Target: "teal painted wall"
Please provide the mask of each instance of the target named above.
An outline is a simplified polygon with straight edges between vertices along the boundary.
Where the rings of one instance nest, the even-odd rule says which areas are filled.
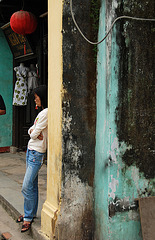
[[[95,180],[95,240],[138,240],[142,239],[139,211],[136,198],[148,197],[154,195],[154,188],[153,167],[151,163],[152,143],[151,137],[153,133],[150,122],[150,133],[148,137],[146,125],[141,121],[144,120],[148,124],[151,115],[153,119],[153,110],[151,114],[151,105],[152,101],[150,89],[151,89],[153,78],[153,73],[148,74],[147,66],[152,73],[153,71],[150,66],[152,61],[151,54],[154,50],[151,40],[148,46],[144,47],[146,43],[147,38],[152,39],[151,26],[150,22],[149,28],[139,23],[132,23],[126,21],[116,23],[112,31],[107,40],[98,46],[98,53],[97,66],[98,70],[97,85],[97,115],[96,138]],[[116,16],[116,11],[120,15],[131,15],[130,10],[136,9],[134,15],[146,8],[139,7],[138,0],[131,3],[131,1],[118,1],[112,0],[110,1],[102,0],[100,15],[99,40],[101,40],[105,34],[105,30],[109,29],[111,23]],[[142,36],[140,33],[136,33],[136,29],[140,29],[141,26],[143,32],[147,32],[145,41],[141,46]],[[141,16],[148,16],[148,14],[141,12]],[[145,167],[146,160],[151,164]],[[147,91],[144,96],[144,87]],[[142,156],[146,156],[145,161]],[[144,4],[146,7],[147,1]],[[146,147],[146,140],[147,142],[147,150]]]
[[[13,57],[7,42],[3,33],[1,29],[0,31],[0,93],[2,96],[5,102],[6,108],[6,115],[1,115],[0,118],[0,124],[1,128],[0,133],[0,147],[4,147],[12,145],[12,105],[13,85]]]
[[[106,44],[104,41],[99,47],[98,52],[99,52],[97,61],[98,65],[97,89],[97,113],[96,126],[97,124],[96,133],[96,146],[95,169],[95,205],[96,235],[96,239],[103,239],[103,235],[108,235],[107,222],[108,224],[108,188],[106,185],[108,182],[108,170],[106,166],[108,162],[109,143],[108,128],[108,114],[106,106],[106,102],[107,94],[106,89],[107,85],[106,78]],[[105,33],[105,5],[103,1],[102,3],[100,15],[100,21],[99,38],[100,40]]]

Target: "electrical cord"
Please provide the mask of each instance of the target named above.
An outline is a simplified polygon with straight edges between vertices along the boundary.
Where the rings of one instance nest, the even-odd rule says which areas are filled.
[[[91,41],[86,37],[85,36],[82,32],[77,23],[74,17],[74,15],[72,5],[72,0],[70,0],[70,9],[72,18],[75,25],[82,36],[87,42],[93,45],[97,45],[101,43],[106,39],[113,27],[116,22],[120,19],[128,19],[142,21],[155,21],[155,19],[137,18],[139,17],[122,16],[116,18],[113,22],[110,28],[106,34],[103,39],[97,42],[93,42]]]

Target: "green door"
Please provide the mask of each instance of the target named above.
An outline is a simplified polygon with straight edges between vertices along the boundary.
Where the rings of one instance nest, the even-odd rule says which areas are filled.
[[[0,115],[0,153],[2,150],[2,148],[8,147],[12,145],[12,115],[13,115],[12,110],[12,106],[13,86],[13,56],[10,49],[2,30],[0,30],[0,93],[2,96],[4,100],[6,107],[6,115]]]

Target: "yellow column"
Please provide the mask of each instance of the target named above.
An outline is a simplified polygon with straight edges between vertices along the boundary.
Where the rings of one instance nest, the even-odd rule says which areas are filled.
[[[52,239],[54,235],[55,229],[55,225],[59,208],[61,181],[61,174],[62,152],[62,137],[61,133],[62,119],[62,103],[61,99],[62,79],[62,23],[62,10],[63,0],[48,0],[48,150],[47,173],[47,198],[43,206],[41,217],[41,229],[43,233],[44,233]]]

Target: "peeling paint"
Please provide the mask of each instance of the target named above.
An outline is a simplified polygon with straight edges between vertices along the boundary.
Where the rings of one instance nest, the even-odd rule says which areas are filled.
[[[140,221],[139,211],[130,210],[128,213],[128,216],[129,220],[138,221]]]
[[[133,210],[137,210],[138,206],[138,205],[137,201],[131,202],[130,203],[129,197],[126,197],[122,199],[118,199],[117,196],[114,200],[113,198],[113,201],[110,201],[109,206],[109,217],[113,217],[117,212],[121,212]]]
[[[71,130],[72,115],[71,117],[69,114],[70,113],[66,111],[65,110],[63,114],[62,125],[62,129],[64,133],[64,134],[68,134]],[[70,107],[70,105],[69,101],[64,101],[65,109],[68,110],[66,109]]]
[[[132,149],[132,146],[131,145],[127,145],[123,140],[123,142],[119,142],[119,140],[116,136],[116,138],[114,138],[114,140],[111,145],[111,151],[109,153],[113,162],[113,163],[117,164],[118,163],[117,158],[119,158],[123,156],[126,151]]]
[[[70,109],[70,104],[69,100],[63,102],[63,114],[62,125],[62,129],[64,140],[63,148],[63,152],[70,160],[71,161],[70,164],[76,168],[78,168],[78,162],[80,158],[82,155],[81,146],[78,146],[77,142],[74,140],[71,132],[72,122],[72,117],[69,112],[68,109]]]
[[[115,138],[113,144],[112,142],[110,154],[113,162],[116,164],[117,163],[117,159],[118,151],[119,147],[118,138]]]
[[[111,192],[109,194],[109,198],[111,198],[115,199],[116,185],[118,187],[119,184],[118,179],[117,181],[114,177],[113,179],[113,175],[111,175],[111,182],[109,182],[109,187],[111,190]]]

